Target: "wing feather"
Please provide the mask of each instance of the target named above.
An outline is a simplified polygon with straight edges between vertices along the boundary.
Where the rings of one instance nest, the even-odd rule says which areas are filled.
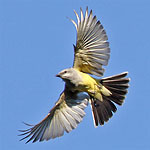
[[[25,130],[21,130],[19,131],[23,133],[19,135],[22,136],[26,136],[21,139],[22,140],[29,138],[26,143],[30,142],[30,141],[34,142],[38,141],[42,141],[56,138],[62,136],[64,133],[65,130],[67,133],[76,128],[77,126],[82,120],[85,114],[84,109],[87,107],[88,103],[88,97],[86,94],[82,93],[69,93],[68,89],[67,91],[66,89],[61,95],[55,106],[54,106],[48,114],[41,122],[34,126],[27,124],[25,125],[31,126],[29,129]]]
[[[71,20],[75,26],[77,31],[77,39],[76,46],[74,46],[74,53],[75,51],[74,58],[74,63],[73,67],[79,70],[80,71],[98,76],[102,76],[104,72],[103,65],[105,66],[109,63],[108,62],[110,56],[110,52],[109,43],[107,42],[108,38],[104,29],[99,20],[98,22],[96,16],[93,16],[92,11],[91,9],[89,16],[88,13],[88,8],[86,8],[85,16],[84,17],[82,9],[80,9],[80,18],[76,11],[74,11],[77,19],[77,23],[76,25],[75,21]]]

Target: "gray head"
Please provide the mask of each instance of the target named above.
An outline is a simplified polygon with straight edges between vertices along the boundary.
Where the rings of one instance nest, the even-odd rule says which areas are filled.
[[[60,72],[56,75],[56,77],[60,77],[62,79],[67,83],[65,84],[72,84],[76,86],[77,86],[80,81],[82,81],[82,78],[78,72],[78,71],[73,68],[67,68],[69,69],[65,69]]]

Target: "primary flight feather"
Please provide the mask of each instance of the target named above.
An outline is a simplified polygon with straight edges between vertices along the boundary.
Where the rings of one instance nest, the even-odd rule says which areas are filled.
[[[82,72],[92,74],[98,76],[102,76],[104,72],[104,70],[102,67],[102,65],[107,65],[109,60],[110,52],[109,44],[107,41],[108,39],[105,31],[100,21],[97,21],[96,16],[93,16],[92,11],[91,9],[90,13],[88,17],[88,7],[86,10],[85,17],[83,16],[83,12],[81,8],[81,18],[80,20],[78,14],[74,11],[76,15],[78,21],[77,24],[72,20],[71,20],[75,26],[77,31],[77,37],[76,46],[74,46],[74,53],[75,51],[74,59],[74,63],[73,67]]]

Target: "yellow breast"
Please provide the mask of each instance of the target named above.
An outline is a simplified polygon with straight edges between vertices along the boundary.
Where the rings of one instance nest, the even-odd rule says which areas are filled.
[[[78,72],[81,76],[82,77],[82,81],[79,83],[78,90],[83,91],[81,92],[86,92],[90,95],[102,101],[103,101],[102,94],[104,94],[106,96],[110,96],[111,94],[111,92],[107,89],[101,84],[100,84],[98,79],[96,79],[85,73],[78,71]]]
[[[97,80],[92,77],[89,75],[85,73],[81,72],[79,72],[82,77],[83,81],[82,79],[82,82],[79,84],[82,85],[83,91],[90,93],[88,92],[93,93],[98,92],[96,91],[100,89],[98,87],[97,84],[98,86]]]

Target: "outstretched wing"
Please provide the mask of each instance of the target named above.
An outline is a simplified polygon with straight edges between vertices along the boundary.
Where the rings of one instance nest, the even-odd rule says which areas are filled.
[[[74,58],[74,63],[73,67],[79,70],[80,71],[98,76],[102,76],[104,72],[104,68],[102,68],[103,64],[105,67],[108,63],[108,62],[110,55],[110,51],[109,44],[107,41],[108,39],[105,31],[100,21],[97,21],[96,16],[94,16],[92,15],[92,11],[91,9],[89,16],[88,13],[88,8],[86,8],[85,16],[83,16],[83,12],[81,8],[81,16],[79,19],[79,15],[74,11],[76,15],[77,21],[77,23],[71,19],[71,20],[75,26],[77,31],[77,39],[76,46],[74,46],[74,53],[75,51]]]
[[[84,110],[85,108],[88,104],[88,96],[82,93],[74,94],[76,93],[71,93],[64,91],[60,96],[59,100],[58,101],[55,106],[51,109],[47,116],[39,123],[33,126],[27,124],[28,126],[32,126],[32,127],[26,130],[19,130],[19,131],[24,133],[20,134],[22,136],[26,136],[20,140],[23,140],[29,138],[27,142],[25,143],[27,143],[32,140],[34,141],[32,142],[47,140],[62,136],[64,133],[64,131],[69,132],[77,127],[77,124],[81,122],[85,114]]]

